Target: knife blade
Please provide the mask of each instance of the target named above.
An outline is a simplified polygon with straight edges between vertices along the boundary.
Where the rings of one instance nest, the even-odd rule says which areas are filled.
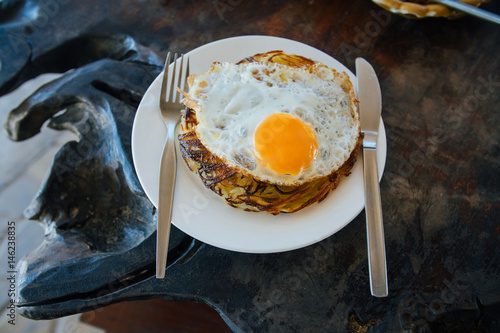
[[[364,178],[365,200],[368,258],[370,281],[370,286],[372,295],[378,297],[384,297],[388,295],[387,272],[386,258],[382,211],[380,191],[377,161],[377,142],[382,106],[381,92],[377,76],[372,66],[364,58],[357,58],[355,63],[357,80],[361,131],[364,135],[363,144]]]
[[[494,13],[489,12],[480,8],[467,4],[467,3],[455,0],[430,0],[433,2],[441,4],[450,7],[467,14],[489,21],[500,25],[500,16]]]

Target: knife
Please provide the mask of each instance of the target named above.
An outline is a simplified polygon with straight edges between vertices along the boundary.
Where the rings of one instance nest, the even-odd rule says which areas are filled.
[[[500,16],[496,14],[487,11],[479,8],[460,1],[452,0],[432,0],[432,2],[439,3],[446,6],[450,7],[467,14],[472,15],[485,20],[495,23],[500,24]]]
[[[358,87],[358,95],[361,126],[361,131],[364,135],[363,144],[364,178],[366,223],[367,229],[367,240],[369,271],[371,292],[373,296],[380,297],[388,296],[387,272],[382,210],[379,181],[377,162],[377,144],[378,132],[382,106],[381,93],[379,83],[373,67],[363,58],[357,58],[355,63]]]

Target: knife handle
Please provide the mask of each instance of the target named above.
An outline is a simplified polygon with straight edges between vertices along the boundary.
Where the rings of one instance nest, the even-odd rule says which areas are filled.
[[[388,293],[386,259],[383,220],[381,201],[376,149],[370,148],[363,148],[364,172],[365,196],[365,207],[366,215],[367,237],[368,257],[371,291],[372,295],[378,297],[386,297]]]
[[[174,141],[175,123],[167,123],[167,137],[161,159],[160,167],[158,207],[157,226],[157,247],[156,278],[164,278],[165,274],[167,256],[168,250],[174,194],[176,179],[177,158]]]

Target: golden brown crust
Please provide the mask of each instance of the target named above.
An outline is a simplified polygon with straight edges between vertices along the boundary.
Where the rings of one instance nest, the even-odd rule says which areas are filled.
[[[287,54],[280,50],[276,50],[254,55],[246,58],[237,63],[238,64],[253,62],[268,62],[277,63],[289,66],[296,67],[310,67],[316,63],[310,59],[297,55],[293,55]]]
[[[297,186],[282,186],[265,183],[240,173],[227,166],[222,160],[207,150],[197,136],[195,129],[197,124],[196,115],[192,110],[188,109],[183,112],[181,123],[181,131],[178,138],[181,154],[191,171],[197,173],[204,185],[211,190],[225,199],[226,203],[234,207],[243,209],[247,211],[264,211],[275,215],[281,212],[291,213],[302,209],[316,202],[320,202],[326,198],[328,194],[336,188],[343,177],[349,175],[355,162],[362,143],[362,135],[358,140],[355,148],[347,161],[340,169],[326,177]]]
[[[463,16],[464,14],[449,7],[440,4],[436,4],[426,0],[403,1],[401,0],[371,0],[376,4],[396,14],[410,18],[440,17],[453,18],[457,18]],[[460,0],[461,2],[477,7],[484,3],[491,1],[489,0]]]

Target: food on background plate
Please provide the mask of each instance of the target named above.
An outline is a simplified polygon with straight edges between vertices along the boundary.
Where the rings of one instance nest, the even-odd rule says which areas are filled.
[[[264,211],[272,214],[297,211],[322,200],[336,187],[343,176],[347,176],[353,166],[361,144],[360,123],[353,87],[346,73],[340,73],[322,64],[300,56],[286,54],[281,51],[274,51],[248,57],[237,63],[214,63],[208,72],[188,77],[189,90],[182,101],[187,107],[182,114],[179,138],[180,150],[184,159],[191,170],[198,174],[204,185],[223,198],[229,205],[249,211]]]
[[[444,17],[452,19],[464,16],[466,14],[441,4],[434,3],[430,0],[415,0],[411,1],[401,0],[372,0],[373,2],[391,12],[409,18],[417,18],[417,19],[429,17]],[[478,7],[482,4],[489,2],[491,0],[458,0],[469,5]]]

